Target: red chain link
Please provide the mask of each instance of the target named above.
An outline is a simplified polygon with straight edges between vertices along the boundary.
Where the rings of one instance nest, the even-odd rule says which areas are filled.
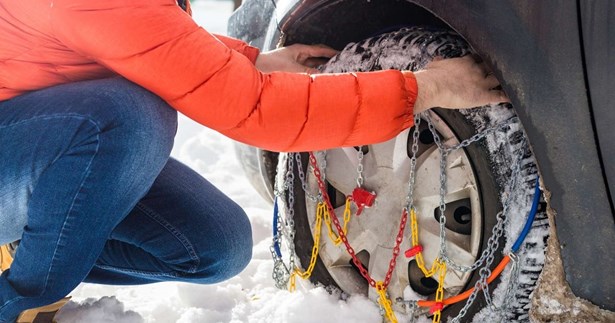
[[[407,212],[405,208],[403,210],[398,233],[395,246],[393,250],[393,254],[392,258],[390,262],[389,268],[385,277],[384,284],[385,289],[389,285],[392,275],[392,273],[396,265],[396,260],[400,252],[400,246],[403,240],[403,232],[405,228],[407,221]]]
[[[338,234],[345,246],[355,265],[359,270],[361,274],[368,282],[371,287],[376,287],[376,281],[372,278],[367,270],[356,256],[355,252],[343,231],[333,207],[331,204],[324,182],[322,179],[321,172],[317,164],[317,160],[312,152],[309,152],[309,160],[314,169],[314,174],[316,177],[323,199],[327,206],[331,215],[331,219],[338,231]],[[393,254],[383,285],[386,290],[392,277],[392,273],[396,265],[396,259],[399,255],[401,242],[403,241],[403,234],[407,221],[407,212],[405,208],[403,211],[398,234],[396,238],[396,243],[393,249]]]

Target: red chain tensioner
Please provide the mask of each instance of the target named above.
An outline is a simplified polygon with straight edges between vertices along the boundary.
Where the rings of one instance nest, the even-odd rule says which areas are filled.
[[[354,201],[357,206],[357,211],[356,216],[359,216],[365,208],[368,208],[372,206],[376,198],[375,192],[370,192],[366,190],[361,187],[356,187],[353,191],[350,197],[351,200]]]

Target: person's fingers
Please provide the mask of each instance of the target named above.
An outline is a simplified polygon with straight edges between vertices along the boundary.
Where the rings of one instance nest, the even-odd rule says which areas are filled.
[[[305,73],[310,74],[308,75],[315,74],[319,74],[320,72],[319,70],[314,68],[308,67],[305,68]]]
[[[475,53],[471,53],[463,57],[466,57],[471,58],[476,64],[480,64],[484,62],[483,61],[482,57]]]
[[[290,49],[294,52],[295,60],[301,64],[305,64],[308,59],[315,58],[321,58],[325,59],[325,61],[339,53],[338,51],[332,48],[328,47],[324,45],[308,45],[297,44],[286,47]]]
[[[486,64],[484,63],[480,63],[475,66],[479,69],[479,70],[482,76],[484,77],[488,76],[492,74],[490,70]]]
[[[500,85],[499,80],[493,74],[489,74],[485,79],[485,83],[487,88],[490,89],[492,89]]]
[[[484,105],[489,104],[506,103],[510,103],[510,100],[506,94],[501,90],[492,90],[485,92],[484,99]]]
[[[310,67],[317,67],[324,64],[328,62],[329,58],[319,57],[313,57],[306,59],[303,63],[303,65]]]
[[[459,60],[465,63],[466,64],[477,65],[482,63],[482,60],[477,56],[473,54],[472,55],[468,55],[460,57]]]
[[[313,45],[309,46],[309,48],[308,53],[309,53],[311,57],[323,57],[330,58],[338,54],[340,52],[338,51],[325,45],[320,44],[318,45]]]
[[[435,62],[440,61],[444,59],[442,56],[435,56],[434,58],[433,56],[432,62]]]

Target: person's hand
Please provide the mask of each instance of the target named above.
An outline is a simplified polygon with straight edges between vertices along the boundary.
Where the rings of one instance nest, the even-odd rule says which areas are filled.
[[[324,63],[339,52],[324,45],[312,45],[294,44],[289,46],[266,52],[259,54],[256,60],[255,65],[260,71],[265,73],[277,71],[303,73],[313,74],[318,72],[315,67]]]
[[[484,63],[477,63],[472,56],[464,56],[464,57],[431,61],[423,70],[415,72],[418,89],[418,93],[413,113],[417,114],[432,107],[453,108],[459,109],[476,107],[494,103],[511,102],[502,90],[498,88],[500,82],[489,71]]]

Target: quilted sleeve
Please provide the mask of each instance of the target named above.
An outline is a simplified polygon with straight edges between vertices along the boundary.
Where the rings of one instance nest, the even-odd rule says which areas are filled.
[[[228,37],[222,35],[214,34],[215,37],[228,47],[240,53],[245,56],[253,63],[255,63],[256,59],[260,52],[258,48],[253,47],[242,41],[234,38]]]
[[[315,75],[284,73],[261,74],[254,66],[250,59],[225,45],[222,41],[201,28],[171,0],[111,0],[101,1],[79,0],[54,0],[50,18],[56,38],[73,50],[92,59],[158,95],[179,111],[198,122],[239,141],[273,151],[304,151],[365,144],[388,140],[412,124],[412,108],[417,94],[416,81],[412,74],[392,70],[368,73]]]

